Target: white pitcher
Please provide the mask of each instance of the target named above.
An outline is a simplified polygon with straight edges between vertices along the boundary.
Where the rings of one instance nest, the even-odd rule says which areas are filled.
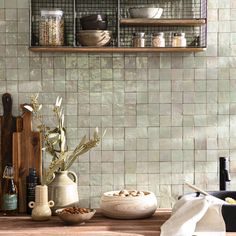
[[[32,219],[36,221],[40,221],[49,220],[52,214],[50,207],[54,207],[54,203],[51,199],[48,203],[48,186],[46,185],[37,185],[35,191],[35,202],[31,201],[30,203],[29,201],[29,207],[32,208],[33,208],[32,213]]]
[[[52,209],[53,215],[55,211],[55,210],[59,208],[62,208],[72,206],[77,206],[79,202],[78,192],[77,183],[77,176],[74,172],[70,171],[58,171],[57,173],[56,171],[52,181],[48,186],[49,198],[53,200],[55,204],[53,208]]]

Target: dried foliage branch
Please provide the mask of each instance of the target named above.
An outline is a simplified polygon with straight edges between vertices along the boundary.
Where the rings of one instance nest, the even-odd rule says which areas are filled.
[[[44,146],[43,150],[44,150],[52,156],[52,160],[47,170],[43,173],[42,184],[49,184],[52,179],[54,172],[59,171],[63,171],[68,170],[79,157],[83,154],[87,152],[94,147],[96,147],[100,140],[101,139],[98,134],[98,128],[95,129],[92,139],[86,141],[86,135],[82,138],[78,146],[72,151],[68,151],[66,132],[66,128],[64,126],[64,111],[62,107],[62,98],[57,96],[56,102],[54,106],[53,111],[55,118],[56,124],[54,128],[50,128],[44,123],[42,113],[41,115],[42,105],[38,100],[38,94],[30,97],[31,101],[31,105],[27,105],[23,106],[29,111],[32,112],[34,118],[38,125],[37,126],[38,131],[42,133]],[[105,135],[105,131],[103,135]]]

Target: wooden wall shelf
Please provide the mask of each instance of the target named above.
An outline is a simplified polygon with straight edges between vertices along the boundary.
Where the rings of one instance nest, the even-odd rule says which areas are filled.
[[[206,48],[193,47],[179,48],[170,47],[160,48],[153,48],[149,47],[143,48],[122,48],[112,47],[114,48],[108,47],[29,47],[30,51],[35,52],[70,52],[75,53],[79,52],[84,53],[88,52],[101,53],[118,53],[131,52],[135,53],[137,52],[141,53],[162,52],[183,52],[181,53],[190,52],[201,52],[206,50]]]
[[[133,26],[200,26],[206,24],[206,19],[154,19],[132,18],[124,18],[120,20],[120,24],[124,26],[126,25]]]

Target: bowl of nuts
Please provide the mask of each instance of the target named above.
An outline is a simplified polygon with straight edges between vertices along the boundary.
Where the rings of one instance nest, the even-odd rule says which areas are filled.
[[[67,224],[81,224],[91,219],[92,218],[96,211],[95,209],[84,208],[74,207],[70,207],[66,208],[57,209],[56,212],[56,213],[62,221],[63,221]]]
[[[123,219],[135,219],[146,218],[152,216],[156,210],[157,206],[157,200],[155,194],[149,191],[127,190],[123,190],[119,191],[112,191],[104,193],[101,198],[100,205],[101,210],[104,215],[110,218]]]

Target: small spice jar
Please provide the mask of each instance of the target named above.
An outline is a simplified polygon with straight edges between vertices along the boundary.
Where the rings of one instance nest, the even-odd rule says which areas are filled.
[[[165,42],[164,33],[162,32],[156,32],[158,33],[153,33],[152,36],[152,47],[165,47]]]
[[[187,42],[185,37],[185,33],[174,33],[173,36],[172,43],[172,47],[185,47],[187,46]]]
[[[137,32],[133,34],[133,47],[145,47],[146,38],[145,37],[145,33],[143,32]]]
[[[54,10],[41,10],[41,17],[39,31],[39,44],[42,46],[60,46],[64,45],[64,26],[63,11],[61,10],[56,10],[52,9]]]

